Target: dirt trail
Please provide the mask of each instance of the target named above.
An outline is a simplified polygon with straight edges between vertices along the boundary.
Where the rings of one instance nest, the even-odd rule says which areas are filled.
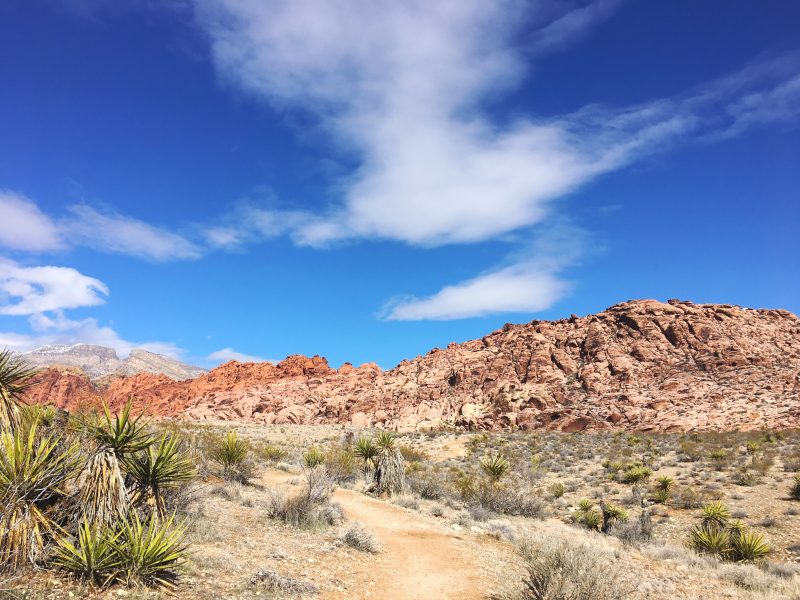
[[[428,600],[437,599],[480,600],[488,597],[492,584],[482,572],[480,557],[473,544],[425,518],[383,501],[371,498],[359,492],[337,489],[333,497],[344,509],[348,519],[359,522],[373,532],[382,545],[380,565],[372,574],[371,590],[363,590],[357,597],[405,600]],[[284,484],[293,477],[285,473],[271,472],[264,477],[266,482],[273,484]],[[339,594],[323,594],[321,598],[341,598]],[[352,588],[344,597],[354,598]]]

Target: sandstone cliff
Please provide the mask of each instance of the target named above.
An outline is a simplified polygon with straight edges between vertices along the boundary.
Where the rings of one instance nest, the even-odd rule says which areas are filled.
[[[291,356],[279,364],[230,362],[192,380],[176,382],[167,377],[145,373],[119,378],[103,389],[72,373],[41,372],[30,398],[36,402],[50,401],[67,408],[101,398],[118,407],[130,395],[152,414],[199,419],[243,419],[268,423],[347,423],[405,429],[450,426],[475,429],[540,428],[573,431],[588,429],[666,430],[784,428],[800,426],[800,319],[784,310],[755,310],[726,305],[696,305],[689,302],[641,300],[618,304],[596,315],[507,326],[478,340],[436,349],[385,372],[373,364],[332,369],[322,357]]]

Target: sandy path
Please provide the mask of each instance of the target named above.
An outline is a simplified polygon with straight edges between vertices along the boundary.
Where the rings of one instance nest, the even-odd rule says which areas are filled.
[[[363,589],[363,597],[409,600],[455,599],[464,600],[478,600],[487,598],[490,586],[482,572],[479,557],[470,543],[436,523],[382,500],[376,500],[356,491],[337,489],[333,498],[342,505],[349,520],[357,521],[372,531],[381,544],[380,564],[370,575],[372,592]],[[294,477],[282,472],[270,472],[264,478],[267,483],[282,484]],[[322,598],[338,598],[343,596],[323,593]],[[353,598],[352,589],[343,597]]]

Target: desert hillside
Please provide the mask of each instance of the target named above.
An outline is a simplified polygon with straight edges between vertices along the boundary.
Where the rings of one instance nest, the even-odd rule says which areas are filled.
[[[334,369],[321,357],[290,356],[279,364],[230,362],[193,379],[178,382],[166,376],[143,373],[116,379],[104,387],[77,373],[48,369],[39,373],[29,396],[34,402],[53,402],[68,409],[104,399],[117,406],[130,396],[151,414],[199,419],[243,420],[268,423],[380,425],[401,430],[451,427],[493,430],[518,428],[568,431],[614,429],[677,431],[800,427],[800,319],[785,310],[756,310],[721,304],[695,304],[683,301],[637,300],[618,304],[595,315],[506,326],[478,340],[452,344],[384,371],[374,364]]]

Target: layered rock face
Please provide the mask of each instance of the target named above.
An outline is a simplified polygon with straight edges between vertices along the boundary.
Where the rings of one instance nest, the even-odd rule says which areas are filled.
[[[125,360],[120,359],[114,349],[97,345],[83,344],[73,345],[50,345],[20,355],[23,360],[32,366],[43,367],[76,368],[93,380],[133,375],[142,372],[166,374],[170,379],[181,380],[197,377],[206,371],[168,357],[141,349],[133,349]]]
[[[291,356],[279,364],[230,362],[192,380],[177,382],[163,376],[142,373],[113,381],[107,388],[98,388],[72,374],[41,373],[30,397],[36,401],[50,401],[68,409],[92,393],[97,401],[104,399],[116,407],[131,396],[152,414],[197,419],[239,419],[270,423],[348,423],[358,426],[377,425],[394,429],[431,429],[450,426],[471,429],[554,429],[566,431],[613,429],[674,431],[800,427],[800,319],[787,311],[746,309],[728,305],[696,305],[689,302],[641,300],[619,304],[593,316],[506,326],[484,338],[437,349],[385,372],[373,364],[332,369],[322,357]]]

